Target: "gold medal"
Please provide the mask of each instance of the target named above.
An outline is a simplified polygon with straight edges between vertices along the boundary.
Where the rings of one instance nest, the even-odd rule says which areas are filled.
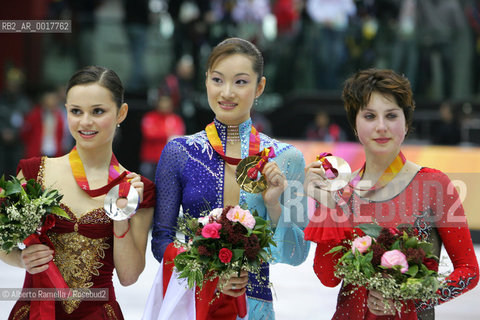
[[[259,179],[254,180],[250,179],[248,175],[248,170],[256,166],[262,158],[261,156],[250,156],[243,159],[238,163],[236,171],[236,178],[238,185],[239,183],[240,188],[247,192],[252,193],[259,193],[267,189],[267,183],[266,179],[262,174]]]

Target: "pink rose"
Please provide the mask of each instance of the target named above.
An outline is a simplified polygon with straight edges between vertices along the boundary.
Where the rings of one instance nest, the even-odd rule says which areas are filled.
[[[203,237],[208,238],[212,238],[216,239],[220,238],[220,236],[219,232],[222,227],[221,224],[220,224],[216,222],[213,222],[204,226],[201,233]]]
[[[233,222],[238,222],[240,223],[247,228],[251,229],[255,226],[256,222],[254,217],[253,216],[250,212],[250,211],[242,209],[241,207],[237,205],[229,210],[226,215],[229,220]]]
[[[392,268],[395,266],[400,266],[402,267],[400,271],[404,273],[408,271],[408,263],[406,257],[401,251],[397,250],[386,251],[382,256],[381,261],[381,266],[388,268]]]
[[[372,239],[371,237],[367,235],[368,236],[360,237],[357,238],[353,241],[352,246],[352,251],[355,255],[355,250],[357,250],[361,253],[363,253],[367,251],[370,247],[372,243]]]
[[[226,248],[222,248],[219,252],[219,257],[220,261],[224,263],[228,263],[231,261],[233,254],[230,250]]]

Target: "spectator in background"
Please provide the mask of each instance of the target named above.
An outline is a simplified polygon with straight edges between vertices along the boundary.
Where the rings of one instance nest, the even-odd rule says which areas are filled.
[[[314,123],[309,126],[306,133],[307,140],[315,140],[327,142],[334,142],[345,141],[346,137],[345,133],[342,128],[338,125],[334,123],[330,123],[330,117],[326,111],[320,111],[315,115]]]
[[[30,103],[27,97],[23,91],[23,86],[25,78],[23,72],[14,67],[10,67],[6,72],[5,85],[4,91],[0,93],[0,175],[5,174],[4,176],[15,175],[17,165],[22,156],[23,150],[23,146],[20,140],[20,130],[23,124],[23,118],[30,108]]]
[[[65,125],[63,112],[59,106],[59,97],[56,90],[48,88],[41,93],[38,104],[26,115],[21,134],[25,147],[25,152],[24,157],[28,158],[41,156],[56,157],[63,155],[63,142],[65,131],[64,129]]]
[[[189,134],[194,133],[197,129],[197,121],[195,118],[196,110],[194,102],[195,88],[194,80],[195,76],[195,66],[192,57],[189,55],[183,55],[178,61],[175,67],[175,71],[169,74],[165,78],[165,84],[166,89],[169,93],[172,100],[174,111],[182,116],[186,126],[186,133]]]
[[[480,0],[471,0],[466,6],[465,10],[468,22],[472,31],[471,38],[472,36],[473,50],[473,63],[472,67],[473,75],[472,84],[470,87],[473,91],[474,94],[478,96],[480,92]]]
[[[335,1],[327,0],[307,0],[306,5],[306,9],[309,16],[313,23],[313,30],[312,43],[314,44],[312,53],[313,63],[313,72],[317,81],[316,85],[317,89],[325,90],[340,89],[340,80],[341,68],[345,61],[347,52],[345,42],[345,36],[349,21],[349,17],[356,13],[356,7],[353,0],[339,0]]]
[[[449,101],[445,101],[440,104],[439,111],[440,121],[433,124],[432,143],[439,145],[458,145],[461,141],[461,125],[458,117],[452,105]]]
[[[185,55],[190,55],[193,59],[194,67],[197,68],[200,64],[200,51],[203,45],[208,43],[209,26],[213,21],[213,14],[211,10],[211,5],[209,0],[168,0],[168,11],[174,22],[173,46],[173,56],[174,58],[173,65],[176,65],[179,59]],[[198,77],[198,83],[204,79]],[[197,72],[193,74],[197,77]]]
[[[405,0],[400,3],[399,14],[396,23],[395,31],[396,33],[395,41],[392,52],[392,63],[391,68],[397,72],[406,75],[409,79],[413,90],[415,93],[416,86],[418,59],[418,51],[416,35],[417,27],[417,0]]]
[[[73,32],[71,34],[73,37],[72,41],[77,68],[82,68],[93,63],[93,53],[94,33],[96,25],[96,21],[95,12],[97,9],[105,0],[67,0],[71,15],[72,27]]]
[[[64,154],[69,152],[73,147],[75,145],[75,141],[70,133],[67,123],[67,116],[68,118],[66,107],[65,109],[66,97],[66,86],[63,84],[59,85],[57,85],[56,90],[58,98],[58,105],[60,110],[61,110],[63,118],[65,124],[64,126],[64,130],[62,142],[62,149]]]
[[[173,112],[174,105],[171,93],[164,87],[159,89],[159,96],[155,110],[149,112],[144,115],[141,124],[141,129],[143,138],[141,145],[141,161],[140,170],[141,174],[149,179],[154,180],[155,176],[155,169],[163,149],[170,138],[183,135],[185,134],[185,126],[182,118]]]
[[[298,69],[296,64],[299,59],[299,55],[301,51],[301,27],[300,17],[302,8],[301,6],[302,2],[297,0],[277,0],[273,5],[272,9],[277,21],[277,36],[275,40],[275,44],[274,49],[269,59],[275,67],[273,77],[273,90],[277,92],[287,93],[294,88],[296,80],[295,75]],[[291,63],[293,57],[295,62]]]
[[[467,46],[470,38],[466,17],[459,2],[447,0],[420,0],[418,4],[418,13],[417,18],[422,26],[417,32],[420,48],[420,64],[418,84],[419,93],[425,94],[432,99],[466,98],[462,92],[470,87],[470,51]]]
[[[130,77],[127,83],[127,89],[136,92],[147,89],[147,77],[145,71],[145,55],[147,44],[149,21],[149,8],[148,6],[149,0],[123,0],[124,18],[124,24],[128,38],[131,62],[130,67]]]
[[[268,0],[237,0],[232,12],[232,17],[237,26],[237,35],[240,37],[258,45],[261,45],[264,39],[262,25],[265,17],[271,12],[270,1]]]
[[[251,113],[251,117],[253,126],[259,131],[267,135],[271,135],[273,134],[272,127],[270,120],[262,113],[255,110],[255,108],[252,108]]]

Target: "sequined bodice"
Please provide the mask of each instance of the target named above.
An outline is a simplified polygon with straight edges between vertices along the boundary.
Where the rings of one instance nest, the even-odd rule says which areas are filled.
[[[95,288],[112,288],[111,297],[114,297],[112,279],[114,266],[113,259],[113,229],[112,220],[107,217],[103,208],[98,208],[90,211],[78,218],[76,216],[67,205],[62,203],[61,206],[69,216],[69,219],[56,217],[56,225],[47,233],[55,249],[55,253],[54,262],[57,266],[65,281],[70,288],[80,288],[84,289]],[[81,300],[75,299],[70,299],[62,302],[65,312],[71,313],[80,306]],[[45,158],[43,158],[37,179],[44,187],[44,174]]]

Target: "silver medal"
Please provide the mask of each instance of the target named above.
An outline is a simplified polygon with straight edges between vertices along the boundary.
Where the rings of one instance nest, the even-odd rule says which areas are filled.
[[[119,221],[128,219],[134,215],[138,207],[139,203],[139,197],[138,193],[134,187],[130,186],[127,198],[127,206],[124,208],[117,208],[117,201],[119,198],[119,185],[117,185],[110,189],[110,190],[107,194],[104,201],[104,208],[106,212],[107,216],[113,220]]]

